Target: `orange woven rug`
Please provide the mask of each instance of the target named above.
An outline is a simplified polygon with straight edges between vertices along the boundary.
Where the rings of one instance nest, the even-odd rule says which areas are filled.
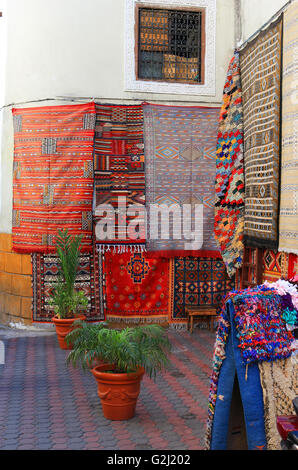
[[[67,228],[70,234],[82,234],[81,251],[92,251],[92,209],[93,187],[93,146],[95,127],[95,103],[87,103],[78,105],[52,106],[16,109],[12,109],[14,126],[13,220],[13,250],[22,253],[38,252],[43,253],[51,253],[55,251],[55,236],[58,229]]]

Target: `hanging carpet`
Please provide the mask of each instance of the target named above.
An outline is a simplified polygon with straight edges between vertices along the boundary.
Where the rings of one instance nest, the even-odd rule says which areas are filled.
[[[126,252],[119,254],[111,250],[104,254],[98,253],[101,269],[100,277],[104,285],[106,308],[106,319],[115,322],[138,323],[167,323],[168,319],[169,287],[169,260],[165,259],[152,259],[145,253],[140,252],[130,253]]]
[[[146,249],[153,257],[198,256],[218,257],[220,255],[214,237],[214,216],[216,145],[219,109],[203,107],[184,107],[144,104],[144,131],[146,186],[146,206],[148,215]],[[157,212],[160,208],[164,209],[162,216]],[[191,243],[191,236],[192,235],[197,243]]]
[[[96,122],[94,156],[94,205],[93,205],[96,241],[100,248],[102,253],[111,245],[130,251],[136,246],[145,247],[145,231],[144,214],[145,192],[144,157],[143,130],[143,111],[141,105],[106,105],[96,104]],[[103,229],[99,231],[100,220],[104,226],[104,222],[114,229],[106,235]],[[132,204],[140,208],[140,212],[134,213],[132,209],[131,213],[127,212]],[[109,212],[103,211],[106,205]],[[128,230],[132,226],[132,235]],[[140,223],[135,222],[137,216]],[[101,209],[101,213],[97,212]]]
[[[214,306],[218,308],[218,315],[220,312],[222,303],[228,292],[235,289],[235,280],[233,276],[231,280],[227,275],[224,262],[221,258],[185,257],[177,257],[170,261],[171,267],[169,318],[169,323],[187,323],[187,317],[185,311],[185,307]]]
[[[217,143],[216,166],[215,201],[215,237],[219,247],[229,275],[235,274],[236,270],[242,266],[244,251],[243,237],[244,223],[244,178],[243,145],[243,120],[242,97],[240,74],[239,54],[236,52],[229,65],[226,82],[224,87],[223,100],[219,122],[219,129]]]
[[[60,267],[59,260],[55,254],[44,255],[44,254],[36,253],[32,255],[32,270],[33,274],[32,278],[33,298],[33,322],[50,322],[54,314],[53,306],[49,304],[50,296],[52,290],[58,282],[58,274]],[[81,290],[85,293],[89,300],[87,310],[83,312],[86,316],[87,320],[92,321],[104,319],[102,284],[100,282],[98,260],[92,253],[81,254],[79,261],[79,266],[75,283],[75,289]]]
[[[280,143],[281,123],[280,115],[281,71],[282,17],[262,32],[240,52],[240,63],[243,105],[244,131],[245,202],[245,212],[244,233],[245,241],[248,246],[262,247],[274,249],[278,249],[278,231],[280,168]]]
[[[82,234],[81,251],[92,251],[92,208],[93,186],[93,146],[95,122],[95,103],[88,103],[83,105],[53,106],[13,109],[14,137],[13,190],[13,213],[12,230],[13,250],[22,253],[30,253],[34,252],[49,253],[55,252],[55,235],[59,229],[67,229],[70,235]]]
[[[298,112],[297,91],[292,87],[296,84],[297,88],[298,46],[298,2],[294,1],[287,9],[284,14],[283,55],[282,100],[282,138],[281,161],[281,184],[279,234],[279,250],[298,255]]]

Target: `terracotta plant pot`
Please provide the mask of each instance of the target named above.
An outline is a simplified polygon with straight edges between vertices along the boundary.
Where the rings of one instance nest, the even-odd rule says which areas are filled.
[[[65,338],[69,332],[73,329],[73,322],[79,319],[82,320],[86,320],[86,316],[84,315],[79,315],[75,317],[68,319],[60,319],[56,317],[53,317],[52,320],[56,327],[56,332],[59,344],[61,349],[72,349],[72,344],[68,345],[65,339]]]
[[[97,382],[98,394],[102,404],[103,413],[105,417],[110,420],[130,420],[134,415],[137,401],[140,391],[140,384],[145,371],[143,367],[134,373],[108,373],[107,371],[115,370],[115,366],[106,364],[104,365],[100,365],[91,370]]]

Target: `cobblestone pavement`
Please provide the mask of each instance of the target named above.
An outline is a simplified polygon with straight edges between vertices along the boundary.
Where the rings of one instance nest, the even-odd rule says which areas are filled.
[[[185,331],[168,331],[173,345],[170,370],[158,375],[155,382],[146,376],[143,379],[135,417],[128,421],[117,422],[106,420],[103,415],[95,381],[92,374],[66,365],[65,361],[68,351],[60,350],[55,333],[40,334],[21,332],[17,334],[8,334],[6,330],[0,330],[0,337],[5,345],[5,364],[0,366],[0,449],[32,449],[36,450],[57,449],[78,449],[91,450],[95,449],[118,450],[198,450],[203,448],[208,405],[209,383],[215,335],[207,330],[195,329],[192,335]]]

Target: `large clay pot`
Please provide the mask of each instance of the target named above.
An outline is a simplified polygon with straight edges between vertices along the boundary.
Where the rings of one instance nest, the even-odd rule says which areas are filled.
[[[84,315],[79,315],[75,317],[70,319],[60,319],[56,317],[53,317],[52,320],[56,327],[56,332],[59,344],[61,349],[72,349],[72,345],[70,344],[68,345],[65,339],[65,338],[69,332],[73,329],[73,322],[79,319],[82,320],[86,320],[86,316]]]
[[[102,404],[103,413],[105,417],[110,420],[130,420],[134,415],[137,401],[140,391],[140,384],[145,371],[143,367],[134,373],[115,373],[107,372],[115,369],[115,366],[106,364],[104,365],[100,365],[91,370],[97,382],[98,394]]]

